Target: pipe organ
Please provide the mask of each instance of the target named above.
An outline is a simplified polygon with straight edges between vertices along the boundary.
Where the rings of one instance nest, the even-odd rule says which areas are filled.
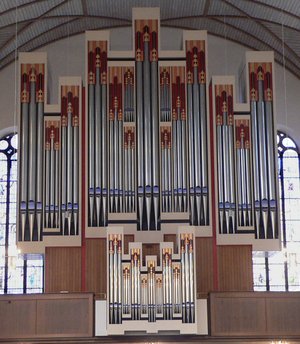
[[[108,280],[109,306],[109,324],[122,324],[122,322],[132,320],[145,320],[149,322],[155,322],[159,320],[177,320],[187,324],[194,324],[196,320],[195,305],[196,300],[195,295],[195,261],[194,257],[195,247],[195,240],[193,231],[179,231],[177,238],[179,252],[174,253],[174,247],[173,243],[161,242],[160,253],[160,264],[157,256],[146,256],[144,265],[142,261],[142,247],[141,243],[134,242],[129,244],[129,253],[125,255],[123,245],[124,237],[122,231],[115,229],[108,230],[108,256],[109,276]]]
[[[197,238],[210,238],[216,253],[219,245],[252,245],[253,250],[273,251],[280,249],[276,172],[275,131],[274,61],[272,52],[248,52],[246,58],[246,75],[247,103],[237,103],[234,77],[213,76],[210,85],[207,79],[207,34],[203,31],[183,31],[183,51],[164,51],[160,46],[160,25],[158,9],[134,9],[133,14],[133,51],[111,51],[108,31],[90,31],[86,32],[85,53],[86,66],[84,82],[78,77],[61,77],[59,83],[59,104],[47,104],[47,70],[46,55],[42,53],[21,53],[20,59],[19,154],[18,237],[19,246],[24,253],[44,253],[47,246],[82,246],[82,270],[86,253],[85,239],[105,239],[107,244],[107,269],[106,284],[108,329],[110,334],[139,329],[152,331],[177,328],[186,333],[197,333],[197,275],[201,272],[195,258]],[[143,244],[156,244],[160,253],[146,254]],[[128,236],[132,236],[128,251],[125,244]],[[172,242],[164,237],[178,235]],[[214,266],[219,263],[215,252]]]

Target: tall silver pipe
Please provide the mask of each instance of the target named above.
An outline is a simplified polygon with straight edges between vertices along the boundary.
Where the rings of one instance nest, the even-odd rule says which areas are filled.
[[[189,237],[189,278],[190,298],[190,322],[193,323],[195,322],[195,301],[194,282],[194,254],[193,241],[193,237],[191,234]]]
[[[50,134],[49,135],[50,128],[46,127],[45,152],[45,202],[45,210],[44,223],[44,227],[47,228],[49,227],[49,223],[50,197],[50,150],[51,148],[49,140]]]
[[[230,181],[229,196],[230,214],[231,218],[230,225],[230,232],[234,232],[236,231],[235,224],[235,189],[234,184],[235,186],[234,169],[234,161],[233,150],[234,146],[233,141],[233,127],[231,123],[228,123],[228,163],[228,173]]]
[[[56,139],[54,156],[55,164],[55,203],[56,223],[56,228],[59,228],[60,219],[59,214],[59,193],[60,189],[59,180],[59,155],[60,145],[59,132],[59,128],[57,128],[56,131],[57,136]]]
[[[237,183],[238,203],[238,223],[239,227],[244,225],[244,199],[245,191],[243,188],[243,173],[242,152],[242,148],[240,147],[236,149],[236,159],[237,179]]]
[[[123,170],[124,172],[123,165],[123,139],[122,141],[123,133],[123,119],[120,115],[118,121],[118,139],[119,143],[118,150],[118,162],[119,168],[118,166],[119,182],[118,188],[119,200],[119,211],[123,213]]]
[[[176,212],[178,211],[178,171],[177,167],[179,163],[178,160],[177,149],[178,151],[177,145],[178,147],[177,134],[177,127],[176,123],[177,121],[175,117],[173,117],[172,124],[172,155],[173,175],[173,203],[173,211]]]
[[[200,194],[201,188],[201,170],[200,149],[200,136],[199,107],[199,95],[198,72],[198,66],[193,66],[193,83],[192,87],[193,105],[193,119],[194,141],[194,149],[195,171],[195,182],[196,204],[196,225],[200,225],[201,219],[200,220],[201,200]]]
[[[110,113],[109,128],[109,192],[110,212],[114,212],[114,145],[115,141],[114,136],[114,113],[112,112]]]
[[[189,251],[189,241],[187,235],[185,237],[185,250],[184,254],[185,268],[185,275],[186,299],[186,322],[190,323],[190,311],[191,299],[190,280],[190,270]]]
[[[136,61],[136,112],[137,116],[136,120],[137,124],[137,174],[138,196],[138,203],[139,225],[139,229],[142,230],[143,228],[143,219],[144,191],[145,193],[144,186],[144,127],[143,104],[143,67],[141,61]]]
[[[156,60],[152,60],[151,65],[151,114],[152,126],[151,130],[152,134],[152,177],[153,193],[154,221],[156,231],[158,228],[159,206],[159,195],[160,191],[159,178],[159,125],[158,100],[158,91],[157,87],[158,83],[158,63]]]
[[[55,200],[55,161],[54,148],[55,128],[51,128],[50,139],[50,210],[50,228],[54,228],[54,220]]]
[[[67,205],[67,192],[66,194],[67,189],[66,185],[67,185],[67,149],[66,145],[67,127],[67,118],[66,118],[62,116],[61,137],[61,214],[62,230],[63,236],[65,233],[65,228]]]
[[[71,233],[71,229],[73,210],[73,179],[74,181],[73,168],[74,164],[73,163],[73,136],[72,117],[74,109],[73,108],[73,96],[70,92],[68,95],[68,114],[67,137],[67,202],[68,224],[68,232],[69,236]]]
[[[171,167],[171,134],[169,131],[168,136],[167,155],[166,159],[167,175],[167,184],[166,182],[167,188],[167,206],[168,212],[171,212],[172,210],[172,186]]]
[[[119,125],[118,118],[118,105],[114,104],[114,113],[113,130],[114,134],[113,159],[113,182],[114,180],[113,187],[113,212],[119,212],[118,192],[119,186],[118,162],[119,141],[118,130]],[[115,96],[117,92],[116,88],[116,84],[115,86]]]
[[[95,226],[100,226],[100,210],[101,202],[100,204],[101,190],[101,180],[102,182],[101,174],[102,170],[101,169],[101,162],[102,156],[100,155],[101,149],[101,142],[102,138],[100,134],[101,132],[102,121],[101,110],[101,101],[100,78],[100,66],[97,65],[95,69],[95,84],[94,88],[95,94],[94,93],[95,98],[94,107],[94,121],[95,125],[94,129],[95,135],[94,142],[93,142],[95,153],[94,159],[95,171],[95,185],[94,189],[95,193],[95,201],[96,207],[94,216],[96,220],[95,222]]]
[[[259,167],[259,152],[258,129],[258,124],[257,103],[254,99],[250,102],[251,110],[251,124],[253,155],[253,167],[252,171],[253,175],[254,193],[254,199],[255,221],[255,226],[258,238],[261,238],[260,223],[260,190]]]
[[[78,231],[78,223],[79,201],[79,120],[78,116],[79,106],[79,100],[76,96],[76,101],[74,105],[77,107],[76,112],[76,118],[74,115],[73,120],[73,144],[72,142],[73,150],[73,192],[72,190],[73,196],[73,205],[74,235],[77,235]]]
[[[117,300],[118,304],[118,323],[122,323],[122,243],[121,236],[119,236],[118,241],[118,298]]]
[[[267,142],[266,144],[267,148],[268,164],[267,168],[268,178],[268,196],[270,209],[271,229],[272,237],[275,238],[275,224],[276,226],[275,220],[276,200],[275,177],[275,161],[274,156],[275,152],[274,145],[274,135],[273,120],[273,116],[272,101],[265,101],[266,119],[266,127],[267,133],[266,138]]]
[[[263,225],[264,227],[264,236],[266,239],[268,235],[267,231],[268,213],[267,214],[268,208],[268,192],[267,187],[268,187],[267,164],[267,152],[266,143],[267,145],[266,136],[266,123],[265,110],[264,106],[265,106],[263,99],[264,93],[264,80],[258,80],[258,100],[257,104],[258,124],[259,146],[259,167],[260,187],[261,205]]]
[[[145,39],[146,33],[144,36],[144,50],[143,73],[143,85],[144,123],[144,140],[146,150],[144,150],[144,159],[146,196],[146,209],[147,225],[147,229],[150,230],[151,201],[152,191],[152,153],[151,126],[151,93],[150,95],[151,89],[150,90],[151,80],[150,64],[149,57],[149,41]]]
[[[177,143],[177,167],[176,165],[177,171],[177,180],[178,200],[178,212],[182,212],[183,205],[182,184],[182,169],[183,165],[182,156],[182,130],[181,125],[180,106],[177,110],[178,115],[176,123],[176,133],[177,139],[176,137]]]
[[[182,149],[182,165],[181,163],[182,169],[182,182],[183,202],[183,212],[186,212],[187,210],[187,173],[186,168],[187,164],[186,155],[186,148],[187,150],[186,143],[186,119],[181,117],[181,129]]]
[[[209,225],[208,206],[208,178],[207,167],[208,169],[207,163],[208,159],[207,154],[207,131],[206,108],[206,84],[200,83],[199,87],[200,91],[200,129],[201,151],[201,162],[202,160],[201,167],[201,188],[203,200],[203,214],[204,216],[201,224],[205,225]]]
[[[134,139],[135,135],[132,137],[131,144],[131,148],[130,152],[131,156],[131,174],[132,178],[131,185],[131,211],[134,212],[135,210],[135,192],[136,178],[135,159],[136,155],[135,154],[135,143]],[[134,134],[136,133],[133,131]]]
[[[130,170],[129,161],[130,157],[129,155],[128,138],[128,134],[124,133],[124,157],[123,162],[124,160],[124,212],[130,212],[129,207],[129,189],[130,181],[129,183],[130,175]]]
[[[30,236],[30,240],[33,240],[34,223],[36,203],[36,160],[37,144],[36,140],[37,130],[37,122],[36,87],[36,75],[32,75],[30,82],[30,92],[29,115],[29,137],[28,144],[29,148],[28,165],[29,179],[28,198],[29,216]]]
[[[23,90],[21,108],[21,143],[20,141],[21,149],[21,160],[20,169],[21,173],[20,201],[21,223],[21,236],[20,240],[25,241],[25,228],[27,213],[28,191],[27,187],[28,187],[28,136],[29,125],[28,127],[29,119],[29,102],[27,86],[28,79],[28,75],[24,73],[22,77],[23,86]]]
[[[260,164],[260,169],[259,169],[261,181],[261,196],[262,200],[267,199],[267,172],[266,159],[267,155],[266,144],[266,119],[264,106],[265,106],[263,99],[264,90],[263,85],[263,80],[258,80],[258,100],[257,107],[258,111],[259,131],[260,146],[259,144]]]
[[[89,187],[89,226],[94,226],[94,213],[95,181],[95,169],[94,165],[95,161],[95,114],[94,109],[95,103],[94,99],[95,93],[95,84],[89,84],[88,87],[88,141],[89,139],[88,145],[88,149],[89,153],[88,158]]]
[[[251,181],[250,162],[250,150],[251,149],[247,148],[245,150],[245,174],[246,194],[247,214],[248,223],[247,225],[251,226],[252,224],[252,185]]]
[[[166,165],[166,147],[165,149],[166,143],[165,137],[167,132],[161,131],[161,164],[162,168],[161,173],[161,182],[162,202],[162,212],[165,212],[166,210],[166,172],[167,174]]]
[[[194,121],[193,116],[194,118],[193,109],[193,88],[192,84],[188,81],[187,88],[187,102],[188,124],[188,142],[189,150],[188,148],[189,157],[188,162],[189,160],[189,171],[190,199],[190,212],[191,224],[194,225],[195,223],[195,169],[194,165],[195,161],[194,144],[195,146],[194,137]]]
[[[113,301],[114,293],[114,278],[113,259],[114,252],[113,243],[113,237],[111,234],[109,237],[109,323],[113,324]]]
[[[140,261],[141,257],[140,255],[140,251],[138,248],[137,270],[137,298],[138,312],[137,311],[138,319],[139,321],[140,317],[140,311],[141,297],[140,292],[141,294],[141,280],[140,265],[141,265]]]
[[[41,93],[43,89],[43,75],[39,73],[38,79],[39,77],[39,83],[37,111],[37,163],[36,198],[37,222],[37,240],[41,239],[42,224],[43,208],[43,154],[44,132],[44,102],[43,97]]]
[[[114,323],[117,323],[118,315],[118,256],[118,243],[117,238],[115,235],[113,242],[113,253],[114,251],[113,258],[113,269],[114,273],[113,286],[113,294],[114,312]]]
[[[181,246],[181,258],[180,256],[181,264],[181,277],[182,297],[182,318],[184,323],[186,323],[186,301],[187,303],[186,292],[187,288],[186,281],[186,277],[185,258],[185,247],[184,236],[182,233],[181,236],[180,240]]]
[[[217,157],[218,179],[218,188],[219,210],[219,215],[220,229],[220,233],[223,233],[223,220],[225,208],[224,201],[224,194],[223,190],[224,184],[223,186],[224,181],[223,168],[223,132],[221,123],[217,125]]]
[[[101,163],[102,173],[101,172],[102,180],[101,188],[102,198],[102,218],[101,225],[106,227],[107,223],[107,201],[108,197],[107,174],[107,160],[108,162],[107,153],[107,112],[106,108],[107,104],[107,83],[101,83],[101,140],[102,138],[101,145],[101,153],[102,159]]]
[[[166,121],[165,116],[166,111],[165,96],[165,87],[164,78],[162,75],[161,79],[160,88],[160,118],[161,122],[162,122]]]

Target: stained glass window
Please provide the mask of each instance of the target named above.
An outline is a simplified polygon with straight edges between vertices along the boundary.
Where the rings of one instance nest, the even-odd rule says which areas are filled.
[[[43,257],[39,255],[30,256],[28,255],[23,256],[18,252],[16,242],[16,225],[17,185],[17,133],[3,137],[0,141],[0,294],[13,293],[39,293],[43,292]]]
[[[289,291],[300,291],[300,193],[300,157],[299,150],[296,144],[292,139],[282,132],[278,132],[277,138],[278,150],[279,189],[281,210],[281,228],[282,252],[274,252],[266,255],[254,251],[253,260],[254,282],[254,290]]]

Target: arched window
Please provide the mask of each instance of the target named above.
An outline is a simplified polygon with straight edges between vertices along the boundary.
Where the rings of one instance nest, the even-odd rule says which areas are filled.
[[[253,256],[254,286],[254,290],[300,291],[300,153],[298,147],[292,139],[282,132],[278,132],[277,138],[278,150],[279,193],[280,197],[281,215],[280,213],[281,227],[282,251],[271,253],[265,257],[261,254],[255,252]]]
[[[17,195],[17,134],[11,134],[0,139],[0,294],[13,293],[38,293],[43,292],[43,259],[40,255],[32,256],[23,256],[19,254],[16,244],[16,217]]]

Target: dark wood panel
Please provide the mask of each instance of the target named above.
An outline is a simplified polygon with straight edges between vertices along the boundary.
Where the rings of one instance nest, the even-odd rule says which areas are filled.
[[[158,243],[143,243],[142,246],[142,255],[143,253],[142,261],[144,266],[145,264],[145,259],[146,255],[156,255],[157,257],[157,264],[160,265],[160,244]]]
[[[51,299],[45,300],[39,300],[37,304],[37,335],[45,335],[49,336],[53,335],[58,336],[66,336],[70,337],[77,336],[83,336],[88,333],[91,326],[89,322],[93,319],[90,315],[89,312],[93,311],[93,306],[91,307],[85,298],[61,300],[55,300]]]
[[[81,247],[47,247],[45,254],[45,292],[59,292],[63,291],[74,292],[81,292]]]
[[[255,298],[239,296],[235,293],[212,293],[210,296],[210,327],[212,336],[241,336],[262,335],[266,334],[265,302],[264,298]]]
[[[241,245],[237,246],[229,245],[230,246],[225,245],[223,246],[218,246],[218,269],[219,291],[253,291],[253,281],[252,258],[252,247],[249,245]]]
[[[174,253],[177,254],[178,252],[178,248],[177,235],[175,234],[164,234],[164,242],[173,242],[174,246]]]
[[[243,337],[274,337],[295,336],[299,337],[300,333],[299,321],[300,315],[300,292],[214,292],[209,294],[209,320],[210,334],[213,336],[230,337],[234,336]]]
[[[213,290],[213,238],[199,237],[196,240],[196,253],[195,257],[196,261],[196,272],[197,290],[197,294],[206,294]]]
[[[89,293],[64,293],[56,294],[51,294],[6,295],[0,295],[0,342],[18,338],[18,343],[22,342],[27,342],[24,338],[30,338],[29,342],[32,343],[31,339],[36,338],[44,338],[75,337],[92,337],[94,325],[94,301],[93,294]]]
[[[284,293],[282,294],[267,300],[266,303],[266,309],[268,321],[268,332],[275,335],[288,335],[292,334],[296,335],[300,335],[300,328],[299,324],[300,314],[300,293],[297,293],[299,297],[293,297],[289,298],[280,296]],[[287,293],[287,295],[292,295],[295,293]]]
[[[124,237],[124,254],[128,254],[129,252],[129,242],[134,242],[134,235],[132,234],[125,234]]]
[[[36,306],[35,300],[16,300],[7,296],[6,301],[3,296],[0,302],[0,338],[20,337],[24,336],[25,337],[31,336],[30,335],[35,332]]]
[[[86,291],[95,293],[98,299],[106,299],[107,275],[107,257],[106,253],[107,251],[106,238],[96,238],[94,239],[86,239]]]

